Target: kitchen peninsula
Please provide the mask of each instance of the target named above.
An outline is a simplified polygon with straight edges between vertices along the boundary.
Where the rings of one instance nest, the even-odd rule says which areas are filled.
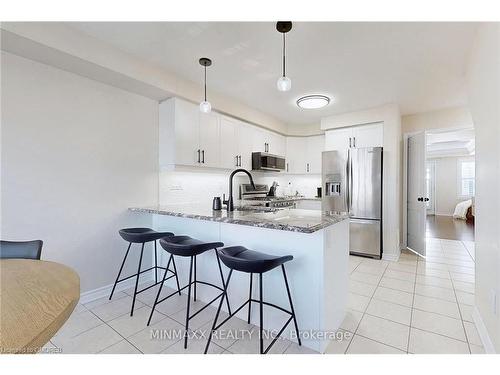
[[[172,204],[158,207],[130,208],[133,213],[152,215],[153,227],[158,230],[171,231],[178,235],[186,234],[207,241],[221,241],[227,246],[241,245],[254,250],[276,255],[293,255],[294,260],[286,266],[303,345],[319,352],[324,352],[330,340],[344,319],[347,301],[348,282],[349,220],[345,215],[326,214],[319,210],[286,209],[282,210],[256,210],[243,207],[236,207],[235,211],[213,211],[209,205],[195,204],[197,205]],[[283,288],[283,280],[280,272],[271,272],[265,275],[265,285],[264,300],[288,308],[288,300]],[[248,298],[248,276],[240,273],[234,273],[228,291],[231,305],[238,306]],[[213,254],[201,254],[198,263],[198,279],[219,284],[216,260]],[[265,314],[264,328],[272,330],[281,328],[287,316],[276,309],[266,309]],[[182,286],[186,284],[189,271],[187,259],[176,259]],[[209,302],[215,295],[211,289],[200,288],[198,298],[204,302]],[[252,309],[252,323],[258,325],[258,310]],[[292,327],[290,324],[283,335],[295,341],[290,335]],[[246,320],[247,309],[243,309],[237,316]],[[257,296],[257,283],[254,283],[253,294]],[[166,264],[166,253],[163,260]],[[167,283],[171,288],[175,285]]]

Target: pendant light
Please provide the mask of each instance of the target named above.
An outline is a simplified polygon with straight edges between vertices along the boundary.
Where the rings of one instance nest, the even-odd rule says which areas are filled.
[[[282,76],[278,79],[277,83],[277,87],[279,91],[283,91],[283,92],[291,90],[291,81],[286,75],[286,64],[285,60],[286,44],[286,38],[285,34],[289,32],[292,28],[292,22],[288,21],[281,21],[276,23],[276,27],[277,31],[283,34],[283,59]]]
[[[200,111],[204,113],[210,113],[211,111],[211,106],[210,102],[207,101],[206,88],[206,71],[208,66],[211,66],[212,62],[209,58],[199,58],[199,64],[203,66],[204,68],[204,101],[201,102],[199,106],[200,107]]]

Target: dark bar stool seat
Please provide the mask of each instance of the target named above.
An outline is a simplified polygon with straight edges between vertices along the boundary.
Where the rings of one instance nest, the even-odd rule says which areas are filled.
[[[289,255],[283,256],[275,256],[251,250],[241,246],[222,248],[218,253],[221,260],[230,270],[224,290],[224,294],[227,299],[227,290],[233,270],[250,274],[250,282],[249,299],[244,303],[224,320],[219,324],[217,324],[218,317],[222,306],[223,297],[219,305],[205,349],[205,353],[207,353],[211,340],[213,332],[218,329],[248,304],[248,317],[247,321],[250,325],[251,305],[252,302],[259,303],[260,317],[260,354],[266,354],[274,344],[278,338],[293,319],[297,335],[298,343],[301,346],[301,341],[299,333],[298,326],[285,270],[284,263],[293,260],[293,256]],[[270,271],[281,265],[282,272],[290,305],[290,311],[268,302],[263,302],[263,273]],[[290,317],[267,348],[264,350],[263,341],[263,305],[271,306],[289,314]],[[259,300],[252,299],[252,281],[254,273],[259,275]]]
[[[162,238],[175,236],[170,232],[158,232],[150,228],[127,228],[119,230],[119,233],[122,238],[129,243],[126,253],[117,276],[109,298],[111,300],[117,284],[134,277],[136,278],[134,293],[130,316],[133,316],[136,297],[139,294],[159,284],[158,277],[158,270],[165,270],[163,280],[167,280],[175,276],[177,283],[179,296],[180,294],[180,288],[175,263],[171,255],[166,267],[158,266],[157,253],[157,246],[156,241]],[[121,279],[120,278],[123,268],[131,247],[133,243],[142,244],[137,273]],[[154,249],[155,263],[152,267],[142,270],[141,270],[144,247],[144,245],[149,242],[154,242]],[[143,273],[153,270],[154,269],[155,275],[155,283],[138,291],[139,276]],[[171,260],[173,265],[174,270],[169,269]],[[171,275],[167,279],[166,276],[169,271]]]
[[[179,291],[188,288],[188,294],[185,326],[184,343],[184,348],[187,348],[188,331],[189,327],[189,321],[219,298],[223,301],[225,295],[229,313],[231,312],[227,294],[223,293],[226,286],[217,249],[225,245],[221,242],[205,242],[186,236],[174,236],[160,239],[160,244],[166,251],[170,253],[173,262],[173,256],[190,257],[189,276],[189,281],[187,285],[179,289]],[[196,261],[196,256],[210,250],[214,250],[217,261],[222,284],[222,287],[203,281],[197,280]],[[194,300],[196,302],[197,284],[201,284],[213,287],[221,291],[218,295],[203,307],[190,316],[190,305],[192,285],[194,288]],[[157,294],[147,325],[149,326],[154,312],[157,305],[176,294],[177,292],[172,293],[159,300],[163,285],[164,277]]]

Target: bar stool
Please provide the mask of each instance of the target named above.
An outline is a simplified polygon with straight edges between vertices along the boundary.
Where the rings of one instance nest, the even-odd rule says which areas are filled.
[[[250,324],[251,304],[253,302],[259,303],[260,317],[260,354],[266,354],[274,344],[278,338],[293,319],[297,335],[298,343],[301,346],[301,341],[295,314],[285,270],[284,264],[294,258],[290,255],[284,256],[274,256],[247,249],[241,246],[226,247],[218,251],[220,259],[230,270],[224,290],[224,294],[227,299],[227,290],[233,270],[248,273],[250,274],[250,284],[249,299],[231,314],[223,321],[217,325],[218,318],[222,305],[222,298],[217,311],[209,336],[204,353],[207,353],[211,340],[213,332],[218,329],[244,307],[248,304],[248,324]],[[291,312],[281,307],[268,302],[263,302],[263,273],[270,271],[279,266],[281,267],[291,310]],[[274,307],[286,313],[290,314],[290,317],[267,348],[264,350],[263,341],[263,305]],[[259,300],[252,299],[252,281],[254,272],[259,275]]]
[[[231,312],[228,297],[223,293],[226,286],[217,249],[225,245],[221,242],[216,242],[208,243],[186,236],[174,236],[160,239],[160,244],[166,251],[170,253],[173,262],[173,255],[184,257],[190,257],[189,283],[178,290],[181,291],[188,288],[187,308],[185,322],[184,347],[186,350],[188,337],[189,321],[219,298],[223,299],[225,295],[229,313]],[[203,281],[197,280],[196,263],[196,256],[210,250],[214,250],[216,257],[222,283],[222,287]],[[203,307],[190,316],[190,302],[192,285],[194,285],[194,299],[196,302],[196,296],[197,284],[201,284],[213,287],[221,291],[218,295]],[[155,302],[151,311],[147,325],[149,326],[157,304],[161,303],[177,293],[175,292],[159,300],[164,281],[166,280],[164,274],[164,279],[161,283]]]
[[[131,278],[136,277],[135,287],[130,315],[133,316],[136,297],[136,295],[141,293],[159,284],[158,279],[158,269],[165,270],[163,280],[167,280],[173,277],[176,278],[179,296],[180,294],[180,288],[175,263],[171,256],[166,267],[158,266],[157,255],[157,246],[156,241],[161,238],[165,237],[174,236],[174,234],[170,232],[158,232],[148,228],[126,228],[119,230],[119,233],[122,238],[129,243],[125,256],[123,260],[110,295],[109,300],[111,300],[117,284]],[[137,243],[142,244],[137,273],[122,279],[119,279],[131,247],[132,243]],[[141,271],[142,261],[145,243],[149,242],[154,241],[154,248],[155,262],[154,266]],[[143,289],[138,291],[138,284],[140,275],[154,269],[155,271],[155,283]],[[174,270],[169,270],[170,262],[171,260],[172,262]],[[166,276],[169,271],[171,274],[167,279]]]

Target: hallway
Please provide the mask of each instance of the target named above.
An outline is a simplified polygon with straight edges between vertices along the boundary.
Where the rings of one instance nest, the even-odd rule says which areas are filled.
[[[472,222],[456,219],[450,216],[432,215],[428,215],[426,221],[426,238],[437,238],[450,240],[469,241],[474,241],[474,225]]]

